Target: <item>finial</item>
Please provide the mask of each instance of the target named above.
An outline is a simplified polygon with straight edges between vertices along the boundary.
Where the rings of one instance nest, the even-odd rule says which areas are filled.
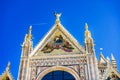
[[[100,48],[100,51],[104,50],[102,49],[104,48]]]
[[[91,37],[91,34],[89,30],[88,29],[88,25],[89,24],[85,23],[85,30],[86,28],[85,35],[87,37]]]
[[[30,24],[29,30],[27,35],[27,39],[29,39],[29,41],[32,37],[32,33],[31,35],[32,31],[32,26]]]
[[[110,61],[110,59],[107,55],[107,60]]]
[[[6,69],[6,71],[9,71],[10,67],[10,63],[9,61]]]
[[[57,14],[55,11],[54,14],[56,18],[56,22],[59,22],[60,20],[60,18],[62,14],[63,13]]]
[[[103,49],[104,48],[100,48],[100,53],[102,53]]]
[[[88,24],[86,22],[85,25],[86,30],[88,30]]]
[[[32,25],[30,25],[29,30],[29,34],[31,34],[32,30]]]

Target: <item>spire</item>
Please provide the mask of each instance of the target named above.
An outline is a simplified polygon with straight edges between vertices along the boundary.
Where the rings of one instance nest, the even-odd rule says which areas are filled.
[[[32,26],[30,25],[28,32],[29,33],[25,35],[24,41],[22,47],[22,56],[26,56],[33,50],[32,37]]]
[[[30,35],[32,31],[32,25],[30,25],[29,32]]]
[[[28,39],[32,40],[31,39],[32,37],[31,31],[32,33],[32,25],[30,25],[28,33]]]
[[[10,67],[10,62],[8,62],[8,64],[6,68],[6,71],[9,71]]]
[[[116,61],[112,53],[111,53],[112,65],[113,68],[117,70],[117,66]]]
[[[24,41],[22,46],[24,46],[25,43],[31,42],[32,38],[32,33],[31,35],[32,31],[32,26],[30,25],[28,32],[29,33],[25,35]]]
[[[84,46],[86,51],[89,53],[93,53],[94,55],[94,46],[93,39],[92,39],[90,31],[88,30],[88,26],[86,22],[85,24],[85,30],[86,28],[85,33],[85,39],[84,43],[85,41],[85,46]]]
[[[85,33],[85,37],[91,37],[91,34],[89,30],[88,29],[88,25],[89,24],[85,23],[85,29],[86,29]]]
[[[111,54],[111,59],[114,60],[115,60],[115,59],[112,53]]]
[[[89,24],[85,23],[85,27],[88,32],[88,25]]]
[[[56,23],[60,23],[60,18],[62,14],[63,13],[57,14],[55,11],[54,13],[54,14],[56,18]]]

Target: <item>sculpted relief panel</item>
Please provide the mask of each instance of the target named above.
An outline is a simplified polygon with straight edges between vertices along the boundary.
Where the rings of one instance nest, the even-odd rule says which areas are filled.
[[[46,45],[42,50],[42,52],[46,53],[50,53],[51,52],[55,49],[61,49],[66,52],[72,52],[73,48],[74,49],[70,43],[61,36],[63,35],[59,35],[57,36],[56,36],[52,39],[54,40],[52,40],[46,44]]]

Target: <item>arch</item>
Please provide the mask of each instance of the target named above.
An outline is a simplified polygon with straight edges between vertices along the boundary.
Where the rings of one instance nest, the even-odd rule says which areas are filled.
[[[76,80],[80,80],[80,78],[76,72],[74,70],[64,66],[56,66],[48,68],[47,69],[43,71],[38,75],[36,80],[42,80],[43,77],[49,73],[53,71],[55,71],[59,70],[67,72],[71,74]]]
[[[42,80],[75,80],[74,76],[71,74],[67,72],[59,70],[55,71],[50,72],[43,77]]]

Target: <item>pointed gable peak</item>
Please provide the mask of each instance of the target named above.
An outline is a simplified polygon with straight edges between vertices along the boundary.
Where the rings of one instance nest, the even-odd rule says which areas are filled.
[[[75,38],[66,30],[60,22],[58,22],[57,21],[59,21],[59,17],[62,15],[60,14],[55,13],[56,18],[56,23],[54,25],[48,32],[44,38],[40,41],[36,47],[35,47],[30,56],[37,55],[39,52],[39,54],[43,53],[41,54],[46,53],[66,53],[70,52],[73,53],[71,52],[78,53],[85,53],[84,49],[83,49]]]
[[[100,53],[100,57],[105,59],[102,53]]]
[[[102,63],[106,63],[106,59],[104,57],[102,53],[100,53],[100,58],[99,62]]]
[[[10,62],[8,62],[8,64],[6,68],[6,71],[9,71],[10,69]]]
[[[1,76],[0,75],[0,80],[13,80],[13,78],[10,72],[10,63],[9,61],[5,71],[4,70],[4,74],[3,72]]]

